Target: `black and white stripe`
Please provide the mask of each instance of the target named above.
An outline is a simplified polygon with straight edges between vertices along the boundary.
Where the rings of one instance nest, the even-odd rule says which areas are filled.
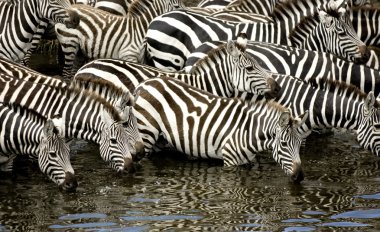
[[[74,190],[77,186],[77,182],[70,161],[70,152],[68,144],[66,144],[60,126],[62,122],[62,118],[47,119],[36,112],[15,104],[0,103],[0,156],[4,158],[9,158],[6,163],[0,164],[0,170],[7,171],[11,171],[12,168],[14,155],[20,155],[27,156],[33,160],[38,161],[39,166],[41,171],[62,188],[66,190]]]
[[[274,73],[284,74],[294,76],[307,81],[314,78],[321,78],[339,81],[354,85],[358,87],[363,91],[367,93],[373,91],[377,97],[380,93],[380,70],[372,69],[364,65],[359,65],[339,58],[330,53],[323,53],[294,48],[288,46],[248,41],[246,52],[255,59],[261,67]],[[207,57],[207,53],[212,49],[226,42],[206,42],[197,48],[187,59],[184,70],[188,72],[198,60]]]
[[[149,153],[160,136],[164,137],[170,145],[179,151],[191,156],[202,158],[214,158],[224,160],[224,166],[239,165],[251,162],[257,152],[269,149],[273,149],[273,157],[281,166],[287,174],[291,175],[293,181],[299,182],[303,180],[303,174],[299,152],[302,141],[308,134],[300,130],[304,123],[307,113],[299,121],[292,118],[287,110],[278,104],[264,102],[252,104],[236,99],[219,97],[190,86],[179,80],[164,77],[149,79],[138,86],[135,92],[136,96],[136,115],[140,132],[144,140],[147,154]]]
[[[213,93],[219,96],[231,97],[236,96],[238,92],[248,92],[257,95],[265,95],[267,99],[275,97],[280,87],[271,77],[271,75],[259,66],[255,60],[245,53],[246,44],[246,40],[242,39],[235,42],[230,41],[217,47],[209,52],[209,56],[197,63],[188,74],[164,72],[153,67],[126,61],[110,59],[101,59],[93,61],[83,66],[74,77],[74,80],[80,78],[99,78],[107,80],[121,87],[126,87],[126,91],[133,92],[137,84],[152,77],[165,76],[173,77],[181,80],[193,86]]]
[[[61,115],[64,120],[64,136],[67,138],[77,138],[92,141],[99,144],[100,156],[107,162],[109,162],[111,167],[117,171],[132,170],[132,157],[128,149],[128,138],[125,129],[122,124],[128,117],[130,103],[123,99],[120,103],[120,108],[113,107],[103,98],[86,90],[75,88],[56,87],[25,81],[4,75],[0,75],[1,79],[0,90],[0,102],[16,103],[28,108],[34,110],[47,117],[51,117],[57,114]]]
[[[79,24],[78,15],[69,9],[70,3],[66,0],[24,0],[22,1],[0,1],[0,13],[1,17],[0,22],[0,56],[17,62],[22,62],[27,65],[31,54],[36,47],[50,20],[56,23],[62,23],[69,28],[74,28]]]
[[[280,17],[288,18],[271,24],[265,23],[245,23],[227,22],[203,16],[183,10],[177,10],[162,15],[154,19],[150,25],[146,37],[146,63],[159,68],[167,70],[178,70],[182,68],[188,55],[204,42],[211,41],[236,39],[239,33],[243,31],[246,32],[249,40],[291,45],[291,41],[288,38],[291,30],[300,22],[301,18],[299,15],[285,14]],[[353,60],[357,62],[365,62],[368,58],[368,52],[364,43],[359,40],[351,27],[339,16],[344,13],[344,9],[337,8],[328,12],[335,12],[334,15],[327,14],[315,15],[311,18],[306,19],[320,20],[317,28],[324,28],[324,32],[329,31],[335,35],[330,36],[328,40],[319,41],[315,36],[315,43],[321,43],[332,52],[337,52],[342,57]],[[326,24],[327,21],[331,23]]]
[[[115,58],[128,60],[136,62],[141,61],[142,57],[143,41],[149,24],[156,16],[182,6],[181,0],[140,0],[134,2],[129,8],[129,15],[125,17],[116,16],[116,15],[84,5],[73,5],[72,10],[78,14],[80,18],[80,23],[76,29],[69,29],[63,24],[58,23],[55,27],[58,39],[61,45],[65,58],[65,64],[63,74],[66,77],[71,77],[73,65],[76,55],[79,50],[89,59],[104,58]]]

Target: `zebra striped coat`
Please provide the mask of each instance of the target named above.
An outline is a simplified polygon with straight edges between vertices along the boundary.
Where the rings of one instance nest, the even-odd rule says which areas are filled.
[[[49,20],[51,20],[56,23],[62,23],[69,28],[75,28],[79,22],[78,15],[69,9],[70,3],[65,0],[25,0],[21,1],[16,1],[12,2],[8,1],[0,1],[0,13],[1,17],[0,22],[0,57],[6,58],[17,62],[21,62],[27,65],[31,54],[38,44],[40,39],[46,28]]]
[[[89,59],[104,58],[117,58],[136,62],[141,61],[142,57],[143,40],[149,24],[156,16],[182,6],[181,0],[141,0],[133,2],[129,11],[130,15],[126,17],[121,17],[84,5],[74,5],[72,10],[79,15],[81,21],[76,29],[71,29],[62,24],[56,24],[55,29],[65,57],[65,64],[63,74],[66,78],[74,74],[72,68],[76,55],[79,50]]]
[[[82,77],[99,78],[104,79],[116,84],[117,86],[126,87],[126,91],[133,92],[137,84],[152,77],[167,76],[173,77],[181,80],[193,86],[213,93],[220,96],[232,97],[237,95],[238,91],[247,92],[257,95],[264,95],[268,99],[275,97],[280,87],[272,80],[271,76],[256,63],[257,62],[245,53],[246,41],[242,39],[235,42],[231,41],[216,48],[209,52],[209,56],[196,64],[189,74],[175,73],[164,72],[155,68],[131,62],[109,59],[104,59],[96,60],[85,65],[80,69],[74,77],[74,80]]]
[[[60,132],[61,118],[47,119],[36,112],[14,104],[0,103],[0,158],[5,163],[0,163],[0,171],[11,171],[13,166],[13,161],[16,155],[20,155],[27,156],[33,160],[37,160],[41,171],[49,177],[55,183],[65,190],[74,190],[77,186],[77,182],[70,161],[70,154],[69,147],[66,143]]]
[[[254,58],[262,68],[274,73],[284,74],[294,76],[307,81],[314,78],[321,78],[345,82],[356,86],[366,93],[373,91],[377,98],[380,93],[380,71],[350,62],[346,61],[328,53],[322,53],[295,48],[287,46],[256,42],[252,41],[248,41],[246,52]],[[185,72],[189,72],[194,65],[201,59],[207,57],[207,52],[225,42],[207,42],[198,47],[193,53],[189,55],[184,68]]]
[[[211,18],[188,12],[184,10],[177,10],[162,15],[154,19],[150,25],[146,35],[146,63],[159,68],[167,70],[178,70],[182,68],[188,55],[204,42],[211,41],[225,41],[231,39],[236,39],[237,35],[242,31],[246,32],[250,40],[292,45],[288,37],[291,29],[294,28],[293,22],[288,24],[293,18],[289,15],[287,21],[283,20],[282,23],[265,24],[261,23],[240,23],[228,22]],[[351,27],[345,22],[339,18],[328,14],[322,14],[318,15],[314,15],[313,20],[319,20],[318,26],[313,29],[325,34],[328,40],[319,41],[317,37],[313,37],[316,44],[324,43],[323,51],[331,52],[352,60],[356,62],[366,62],[368,59],[368,51],[364,43],[359,40]],[[303,26],[308,20],[301,21]]]
[[[150,152],[160,135],[164,137],[175,149],[188,155],[203,158],[214,158],[223,160],[225,166],[238,165],[249,163],[254,157],[257,152],[269,149],[273,149],[273,157],[281,166],[287,174],[291,175],[293,181],[298,182],[303,180],[299,150],[302,140],[309,134],[299,131],[307,114],[300,121],[293,119],[285,108],[273,103],[261,103],[249,104],[240,100],[219,97],[190,86],[179,80],[165,77],[161,78],[153,78],[142,83],[136,89],[136,103],[135,107],[139,130],[145,142],[146,152]]]
[[[63,88],[33,83],[0,74],[0,102],[6,102],[19,104],[30,109],[34,110],[47,117],[51,117],[57,114],[61,114],[65,123],[62,127],[66,138],[74,138],[92,141],[99,144],[100,155],[114,169],[120,172],[125,170],[129,171],[133,171],[132,157],[128,149],[128,138],[125,130],[122,124],[128,117],[129,109],[127,99],[121,99],[119,110],[112,106],[107,101],[95,94],[82,89],[72,88]]]

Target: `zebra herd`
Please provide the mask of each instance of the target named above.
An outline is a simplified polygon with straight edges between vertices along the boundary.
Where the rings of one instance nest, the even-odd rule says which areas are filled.
[[[293,181],[299,183],[304,179],[300,150],[303,142],[313,130],[327,128],[343,128],[356,133],[359,145],[380,157],[380,118],[379,85],[380,77],[379,62],[374,50],[379,40],[379,12],[369,1],[347,0],[244,0],[204,0],[196,7],[185,7],[181,0],[104,0],[71,2],[64,0],[0,0],[0,171],[12,172],[15,158],[22,155],[37,162],[42,172],[61,188],[70,191],[75,190],[78,185],[70,160],[70,144],[73,139],[87,140],[98,144],[100,157],[116,172],[134,172],[139,161],[158,150],[169,149],[183,153],[190,158],[221,159],[225,167],[254,163],[258,152],[271,150],[273,158]],[[33,53],[51,26],[63,53],[64,65],[60,76],[47,76],[28,67]],[[83,65],[80,56],[90,61]]]

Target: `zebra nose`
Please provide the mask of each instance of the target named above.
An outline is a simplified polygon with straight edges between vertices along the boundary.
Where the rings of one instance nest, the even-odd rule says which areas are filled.
[[[80,19],[79,15],[75,11],[69,10],[68,11],[69,19],[65,21],[65,25],[67,28],[71,28],[75,29],[79,24],[80,23]]]
[[[75,176],[75,175],[70,172],[66,172],[65,175],[65,179],[62,185],[62,189],[66,191],[75,191],[78,185],[77,180]]]
[[[135,172],[134,164],[133,163],[132,159],[128,158],[125,158],[124,161],[124,171],[128,172],[126,173],[131,173]]]
[[[362,45],[358,47],[358,51],[360,55],[360,58],[356,59],[356,62],[359,63],[363,64],[367,62],[369,60],[371,53],[370,55],[370,50],[368,49],[366,45]]]
[[[279,92],[280,92],[281,88],[281,87],[274,79],[270,78],[267,79],[267,84],[269,85],[271,90],[265,93],[264,95],[267,100],[269,100],[277,97]]]
[[[298,162],[293,164],[293,174],[291,176],[291,180],[295,183],[300,183],[303,179],[304,181],[304,173],[300,163],[299,164]]]
[[[143,158],[145,154],[144,147],[144,143],[143,143],[139,141],[135,143],[135,147],[136,153],[134,157],[133,156],[133,161],[139,161]]]

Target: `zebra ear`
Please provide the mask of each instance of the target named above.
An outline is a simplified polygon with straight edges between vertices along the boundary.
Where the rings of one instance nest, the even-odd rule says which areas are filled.
[[[43,130],[43,134],[44,132],[45,137],[49,137],[53,136],[54,132],[55,126],[52,119],[47,119],[44,125]]]
[[[234,41],[230,40],[229,40],[226,45],[227,47],[226,46],[227,51],[231,56],[236,58],[237,57],[240,55],[240,51],[239,50],[236,46]]]
[[[279,123],[280,127],[284,127],[288,125],[290,121],[290,118],[291,116],[289,111],[284,111],[284,113],[283,111],[279,117]]]
[[[297,127],[298,127],[302,126],[304,123],[305,125],[305,123],[309,116],[309,112],[307,109],[305,112],[297,117],[297,125],[296,123]]]
[[[111,112],[106,111],[108,110],[102,109],[101,116],[100,114],[102,122],[105,123],[106,126],[109,127],[110,127],[113,122],[115,121],[112,117],[110,113]]]
[[[365,114],[369,113],[370,110],[373,109],[374,106],[376,102],[376,99],[374,95],[373,91],[370,91],[367,96],[364,102],[364,112]]]

